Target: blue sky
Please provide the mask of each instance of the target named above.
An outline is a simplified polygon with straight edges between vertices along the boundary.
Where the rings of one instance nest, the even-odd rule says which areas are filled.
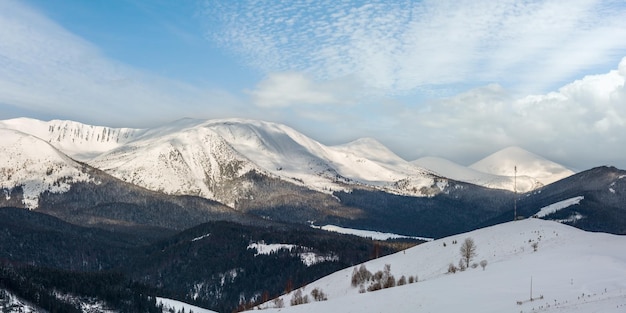
[[[571,1],[320,1],[100,0],[0,0],[0,119],[23,116],[45,119],[70,119],[92,124],[132,127],[148,127],[185,117],[208,118],[243,117],[284,123],[325,144],[339,144],[364,136],[374,137],[408,160],[424,156],[440,156],[466,165],[507,146],[516,145],[578,170],[606,164],[626,168],[626,60],[626,6],[624,1],[575,0]]]

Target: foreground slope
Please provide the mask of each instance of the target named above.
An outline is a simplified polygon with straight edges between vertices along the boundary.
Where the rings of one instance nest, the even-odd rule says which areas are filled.
[[[420,278],[417,283],[371,292],[359,293],[359,287],[351,287],[351,278],[354,268],[348,268],[321,279],[300,290],[307,295],[315,288],[321,288],[329,300],[291,307],[290,302],[293,297],[293,292],[282,297],[285,307],[281,309],[268,309],[268,312],[409,312],[588,312],[623,312],[626,308],[626,258],[622,248],[626,243],[626,237],[601,233],[586,232],[558,223],[536,219],[530,219],[494,226],[426,243],[399,253],[364,263],[371,272],[382,270],[385,264],[389,264],[393,275],[398,279],[403,275],[407,277],[416,275]],[[479,267],[454,274],[446,274],[450,262],[456,265],[460,257],[459,248],[464,239],[472,237],[477,246],[476,262],[485,259],[488,263],[484,271]],[[274,307],[276,302],[270,301],[261,307]],[[533,251],[532,243],[538,243],[538,251]],[[532,278],[532,302],[530,291]]]

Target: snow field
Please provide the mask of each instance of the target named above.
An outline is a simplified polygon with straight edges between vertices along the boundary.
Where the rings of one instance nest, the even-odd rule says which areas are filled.
[[[391,272],[397,280],[402,276],[417,275],[419,279],[417,283],[360,294],[358,290],[350,285],[350,279],[354,266],[330,275],[306,286],[303,293],[308,294],[316,287],[326,293],[329,300],[290,307],[291,293],[284,296],[285,309],[266,309],[270,312],[444,312],[587,312],[596,310],[613,313],[623,312],[626,305],[626,254],[622,253],[626,242],[626,237],[599,233],[589,233],[558,223],[536,219],[529,219],[503,224],[429,242],[401,252],[365,263],[367,269],[373,272],[383,269],[385,264],[391,264]],[[473,261],[487,260],[488,264],[484,272],[480,267],[453,274],[446,274],[449,262],[457,264],[460,257],[459,248],[463,240],[468,237],[474,238],[477,248],[477,255]],[[531,277],[533,282],[533,301],[529,301]],[[532,242],[539,242],[536,253],[531,246]],[[260,306],[267,308],[274,306],[271,301]]]

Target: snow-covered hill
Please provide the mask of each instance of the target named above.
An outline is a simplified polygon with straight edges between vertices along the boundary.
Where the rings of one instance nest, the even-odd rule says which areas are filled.
[[[91,180],[90,176],[82,170],[82,166],[46,142],[34,136],[13,130],[5,129],[0,129],[0,177],[0,188],[7,190],[3,196],[8,200],[11,196],[11,190],[20,185],[23,191],[23,205],[31,210],[38,206],[39,195],[46,191],[56,193],[60,193],[68,191],[72,183]]]
[[[518,147],[510,147],[499,151],[469,166],[464,166],[442,158],[434,157],[425,157],[412,161],[412,164],[429,170],[439,175],[447,178],[470,183],[490,188],[502,189],[520,192],[528,192],[572,175],[574,172],[558,164]],[[517,178],[514,170],[517,165]]]
[[[624,312],[626,308],[626,258],[622,248],[626,243],[626,237],[599,233],[586,232],[559,223],[537,219],[528,219],[520,221],[511,222],[425,243],[402,252],[365,263],[366,269],[372,272],[383,270],[386,264],[390,265],[390,272],[398,282],[403,275],[407,278],[418,277],[418,282],[376,291],[360,293],[360,288],[351,286],[351,277],[356,266],[337,272],[281,297],[261,305],[268,312],[466,312]],[[487,261],[484,271],[480,266],[448,274],[449,263],[457,265],[460,258],[459,247],[466,238],[473,238],[477,248],[473,262]],[[309,299],[310,303],[291,307],[291,301],[298,290]],[[324,293],[328,301],[314,302],[311,293],[315,289]],[[274,308],[279,301],[285,306],[281,309]],[[537,243],[536,251],[532,246]]]
[[[515,176],[515,167],[517,171],[518,178],[525,176],[535,178],[543,185],[547,185],[564,178],[571,176],[574,172],[560,165],[535,154],[518,147],[508,147],[492,154],[469,166],[471,168],[483,172],[495,175],[508,176]]]

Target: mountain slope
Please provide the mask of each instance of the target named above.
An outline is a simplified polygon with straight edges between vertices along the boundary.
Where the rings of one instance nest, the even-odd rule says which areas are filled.
[[[401,194],[422,195],[418,189],[424,186],[429,186],[433,184],[433,177],[427,173],[407,166],[400,170],[378,160],[367,158],[374,154],[374,150],[380,150],[383,145],[377,144],[373,147],[367,147],[371,153],[363,153],[364,149],[357,152],[352,148],[326,146],[284,125],[259,121],[234,119],[211,121],[206,125],[221,135],[237,151],[265,170],[285,179],[292,177],[317,190],[346,190],[345,184],[362,184]],[[398,156],[396,162],[402,162]],[[404,182],[403,186],[397,183]]]
[[[157,191],[175,195],[193,195],[216,200],[233,206],[235,199],[231,196],[221,191],[227,182],[244,174],[255,168],[253,164],[233,150],[221,137],[205,127],[198,127],[195,121],[189,120],[170,124],[163,127],[150,130],[143,135],[128,143],[101,155],[88,162],[92,165],[118,178],[133,184]]]
[[[535,154],[518,147],[508,147],[492,154],[469,166],[471,168],[483,172],[495,175],[508,176],[514,176],[516,167],[518,177],[528,176],[537,179],[542,185],[547,185],[564,178],[572,175],[574,172],[560,165]]]
[[[11,200],[11,193],[14,188],[19,187],[22,191],[21,204],[30,209],[38,208],[40,195],[45,192],[58,193],[68,192],[72,183],[90,181],[91,177],[84,171],[83,166],[56,149],[49,144],[38,138],[18,131],[6,129],[0,129],[0,160],[4,160],[0,165],[0,189],[4,189],[5,200]]]
[[[626,171],[611,167],[599,167],[581,172],[527,194],[519,197],[518,203],[518,214],[524,216],[532,216],[539,213],[541,209],[563,201],[578,204],[563,207],[541,218],[555,220],[586,230],[608,232],[616,234],[626,234]],[[511,215],[493,219],[490,223],[495,224],[507,219]]]
[[[498,225],[422,244],[408,250],[365,263],[366,268],[371,271],[382,270],[386,263],[390,265],[390,273],[397,279],[417,275],[420,280],[416,283],[361,294],[358,287],[351,287],[351,277],[355,267],[345,269],[314,282],[299,290],[303,295],[307,295],[312,303],[295,306],[289,306],[297,290],[281,297],[285,307],[281,309],[267,309],[267,312],[392,312],[534,312],[622,312],[626,306],[626,285],[622,279],[626,273],[626,257],[619,248],[626,244],[626,237],[599,233],[590,233],[557,223],[535,219],[530,219]],[[486,260],[487,264],[484,270],[478,267],[454,274],[446,274],[450,263],[456,264],[460,256],[459,247],[466,238],[472,238],[477,246],[475,261]],[[328,300],[315,303],[309,294],[316,288],[324,292]],[[269,301],[261,307],[274,307],[279,301]],[[537,252],[532,248],[531,243],[538,243]],[[532,300],[529,292],[532,280]]]

